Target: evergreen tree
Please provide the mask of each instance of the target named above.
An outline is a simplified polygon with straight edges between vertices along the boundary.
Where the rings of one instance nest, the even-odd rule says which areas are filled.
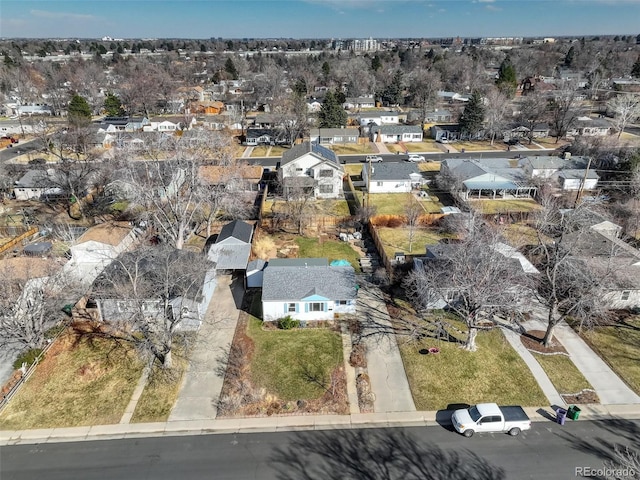
[[[116,95],[112,93],[108,93],[105,98],[104,104],[105,114],[112,117],[123,116],[125,113],[120,100]]]
[[[572,67],[573,63],[575,59],[575,47],[571,46],[565,57],[564,62],[565,66],[568,67]]]
[[[83,127],[91,122],[92,113],[91,108],[85,98],[77,94],[74,94],[69,103],[68,108],[68,121],[71,126],[76,127]]]
[[[331,69],[329,64],[326,60],[322,65],[322,70],[324,77],[326,83],[327,80]]]
[[[230,75],[232,79],[238,79],[239,74],[232,59],[230,57],[226,60],[225,65],[225,71]]]
[[[382,67],[382,63],[378,55],[376,55],[372,58],[371,62],[371,66],[372,70],[377,71]]]
[[[485,110],[482,98],[479,92],[475,90],[472,95],[464,110],[459,122],[463,134],[473,136],[479,132],[482,128],[484,119]]]
[[[640,56],[639,54],[638,58],[634,64],[631,71],[631,76],[633,77],[640,78]]]
[[[496,82],[497,87],[508,97],[513,97],[515,94],[517,86],[517,80],[515,68],[512,63],[509,57],[506,57],[500,65],[498,78]]]
[[[345,126],[347,122],[347,113],[338,102],[336,96],[333,92],[329,91],[326,95],[320,111],[318,114],[318,124],[320,128],[336,128]]]
[[[382,100],[387,103],[393,105],[399,105],[403,103],[403,99],[402,84],[403,74],[401,70],[397,70],[391,82],[385,89],[382,94]]]

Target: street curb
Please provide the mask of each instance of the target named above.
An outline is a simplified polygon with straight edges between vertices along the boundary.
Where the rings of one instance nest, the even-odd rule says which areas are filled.
[[[279,416],[252,418],[230,418],[210,420],[194,420],[139,424],[121,424],[14,431],[0,431],[0,446],[25,445],[48,443],[143,438],[148,437],[225,434],[269,433],[289,431],[316,431],[340,429],[380,428],[401,427],[447,427],[451,425],[450,419],[452,410],[399,412],[338,415]],[[640,403],[630,405],[582,405],[579,420],[625,419],[630,420],[640,419]],[[524,409],[534,423],[547,422],[555,422],[555,407],[524,407]]]

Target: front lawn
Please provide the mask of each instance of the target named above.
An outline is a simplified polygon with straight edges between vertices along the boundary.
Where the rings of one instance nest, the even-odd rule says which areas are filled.
[[[340,155],[357,154],[363,154],[376,153],[376,149],[372,143],[365,143],[361,144],[335,144],[330,146],[331,150],[333,150],[336,154]]]
[[[477,337],[478,351],[468,352],[460,348],[459,344],[436,340],[429,338],[413,343],[403,343],[400,338],[400,350],[417,410],[434,410],[445,409],[448,405],[456,403],[474,404],[488,402],[511,405],[535,406],[547,404],[547,400],[533,376],[522,359],[511,347],[498,328],[490,331],[480,332]],[[441,351],[437,354],[422,354],[421,350],[436,346]]]
[[[490,141],[456,141],[451,143],[451,146],[460,152],[464,149],[466,152],[481,151],[505,151],[508,147],[501,141],[494,141],[494,144],[492,146]]]
[[[0,415],[0,429],[11,430],[114,424],[119,422],[143,371],[143,365],[134,349],[129,345],[106,339],[82,337],[69,333],[60,337],[47,353],[35,371]]]
[[[550,355],[534,354],[534,356],[545,372],[557,390],[562,395],[573,395],[578,393],[585,389],[594,389],[578,369],[568,356],[560,354]]]
[[[326,385],[333,371],[343,365],[342,341],[339,333],[323,328],[316,328],[285,330],[262,330],[262,321],[250,316],[247,333],[254,342],[255,350],[251,363],[251,378],[257,390],[264,388],[269,393],[284,401],[307,400],[317,399],[325,395],[325,389],[318,384],[316,380]]]
[[[183,376],[188,366],[187,349],[190,340],[194,339],[194,335],[188,335],[185,341],[178,338],[175,342],[172,353],[173,367],[169,370],[163,369],[158,363],[154,364],[147,383],[139,399],[130,423],[166,422],[177,399],[182,383]]]
[[[298,258],[328,258],[329,262],[342,259],[348,260],[355,270],[357,274],[360,272],[359,257],[356,251],[346,242],[331,240],[325,240],[320,244],[318,238],[296,237],[295,241],[299,247],[298,254]]]
[[[424,141],[422,142],[409,142],[404,144],[407,150],[411,153],[418,152],[423,153],[427,153],[431,152],[436,153],[441,153],[442,151],[434,141]]]
[[[631,316],[612,325],[596,327],[592,330],[582,331],[582,336],[589,344],[614,371],[622,379],[637,393],[640,394],[640,316]]]

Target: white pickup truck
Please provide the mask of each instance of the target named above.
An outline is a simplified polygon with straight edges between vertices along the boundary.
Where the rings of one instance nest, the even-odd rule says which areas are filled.
[[[531,422],[528,416],[520,406],[499,406],[494,403],[485,403],[473,406],[467,409],[456,410],[452,416],[452,422],[456,431],[467,437],[473,436],[476,432],[480,433],[489,432],[506,432],[513,436],[518,435],[521,431],[531,429]]]

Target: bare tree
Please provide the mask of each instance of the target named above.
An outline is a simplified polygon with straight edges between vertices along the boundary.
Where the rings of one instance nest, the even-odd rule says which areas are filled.
[[[173,342],[180,331],[197,329],[204,306],[200,305],[203,289],[207,289],[208,271],[212,266],[202,254],[177,250],[168,245],[148,246],[120,255],[95,281],[90,295],[99,306],[106,328],[98,329],[102,334],[131,343],[150,355],[165,368],[171,368]]]
[[[539,93],[534,91],[524,97],[520,105],[520,112],[518,116],[519,122],[528,129],[527,135],[530,145],[533,141],[535,128],[538,123],[545,120],[547,111],[547,101],[546,97]]]
[[[295,227],[298,234],[302,235],[312,213],[314,200],[314,179],[304,176],[285,177],[282,188],[285,201],[280,210],[273,213],[276,220],[281,220],[292,223]]]
[[[613,460],[604,462],[608,472],[605,478],[607,480],[636,480],[640,471],[640,456],[637,451],[627,446],[623,447],[617,444],[614,448],[614,456]]]
[[[405,284],[408,292],[414,302],[421,308],[442,308],[446,306],[454,312],[465,322],[468,332],[464,348],[470,351],[477,350],[476,339],[479,330],[491,328],[493,315],[510,312],[520,301],[524,293],[528,280],[518,262],[513,260],[502,254],[497,246],[499,237],[485,225],[474,225],[462,243],[440,246],[440,255],[432,260],[426,260],[422,267],[414,269],[408,276]]]
[[[556,142],[562,137],[564,137],[569,129],[574,123],[579,113],[579,101],[576,87],[572,83],[566,82],[561,88],[553,93],[553,97],[549,103],[549,112],[552,124],[555,130]]]
[[[614,114],[614,123],[618,132],[617,138],[619,139],[628,123],[640,116],[640,99],[638,96],[630,94],[626,94],[622,95],[617,95],[607,102],[607,106]]]
[[[412,248],[413,242],[418,224],[420,215],[424,214],[424,210],[420,203],[413,198],[412,195],[410,202],[406,204],[404,210],[404,214],[406,218],[406,223],[408,230],[409,252],[412,252]]]
[[[411,90],[413,93],[413,102],[420,112],[420,119],[422,123],[426,123],[426,117],[436,105],[438,100],[437,93],[441,87],[440,76],[436,72],[427,70],[417,70],[411,73]]]
[[[485,96],[485,118],[484,118],[486,130],[491,135],[491,144],[492,146],[497,135],[501,135],[508,123],[511,112],[509,98],[497,88],[491,88]]]
[[[17,350],[43,348],[46,343],[46,332],[64,317],[60,310],[66,301],[73,302],[80,297],[80,287],[67,275],[63,275],[59,270],[60,266],[50,259],[16,257],[2,261],[0,268],[0,275],[3,293],[0,299],[0,347],[11,347]]]
[[[547,328],[542,342],[546,347],[552,343],[555,327],[569,316],[583,324],[591,324],[609,313],[605,300],[605,283],[612,275],[613,264],[610,260],[616,255],[615,251],[606,252],[604,262],[596,262],[595,258],[589,264],[579,255],[581,250],[590,241],[589,232],[589,218],[593,218],[593,212],[583,205],[571,212],[566,212],[555,198],[543,194],[541,203],[543,208],[537,214],[535,226],[538,238],[538,245],[531,253],[532,261],[540,272],[534,293],[538,301],[547,311]]]

